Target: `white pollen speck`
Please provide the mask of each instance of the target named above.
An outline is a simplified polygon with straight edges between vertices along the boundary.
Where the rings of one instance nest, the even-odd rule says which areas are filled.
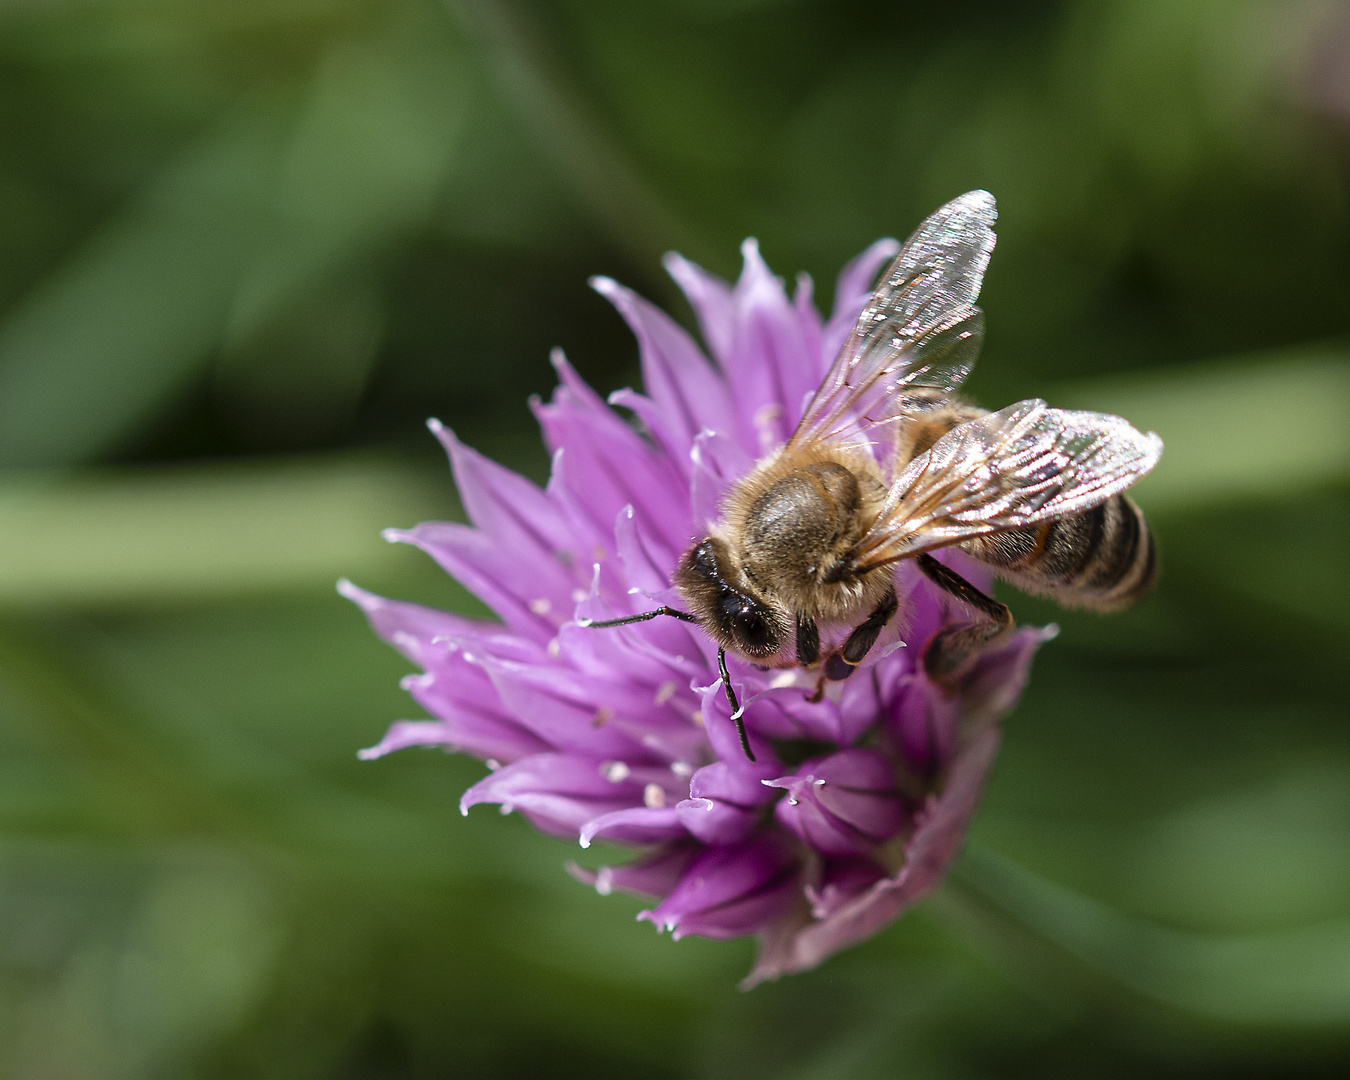
[[[666,798],[664,790],[657,783],[649,783],[644,787],[643,800],[645,807],[656,809],[663,808],[666,804]]]
[[[795,671],[784,671],[773,677],[770,683],[770,687],[774,689],[793,686],[797,681],[797,677]]]
[[[550,657],[557,658],[560,654],[560,644],[558,638],[555,637],[550,640],[546,648],[547,652]]]
[[[673,773],[678,776],[685,777],[692,775],[693,769],[688,762],[678,761],[671,764],[670,768]]]
[[[594,886],[597,893],[602,896],[609,896],[612,890],[612,886],[609,875],[603,871],[598,875]]]
[[[673,681],[668,681],[661,684],[656,691],[655,699],[655,703],[659,706],[663,705],[670,700],[676,691],[678,685]]]
[[[514,808],[513,804],[507,803],[502,803],[499,808],[499,813],[503,816],[508,816],[513,812]]]
[[[497,760],[493,758],[488,758],[484,762],[491,771],[498,771],[501,767],[501,763]]]
[[[579,588],[572,591],[572,600],[576,603],[580,603],[587,598],[587,593]]]
[[[601,774],[604,778],[612,783],[617,783],[627,779],[631,772],[631,768],[623,761],[609,761],[601,764],[600,769]]]
[[[545,598],[537,598],[529,602],[528,606],[530,611],[534,614],[540,616],[547,615],[551,609],[551,603],[549,599]]]
[[[823,779],[818,779],[820,778],[814,780],[815,786],[824,786],[827,782]]]

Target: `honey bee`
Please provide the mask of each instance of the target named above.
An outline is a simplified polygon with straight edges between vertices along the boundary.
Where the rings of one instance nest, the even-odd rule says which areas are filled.
[[[955,546],[1019,588],[1071,606],[1111,611],[1128,605],[1149,590],[1156,573],[1156,546],[1139,508],[1121,493],[1155,465],[1163,444],[1115,415],[1054,409],[1034,398],[991,413],[954,395],[973,367],[983,336],[983,312],[974,304],[994,245],[995,202],[989,192],[973,191],[953,200],[923,222],[887,269],[791,437],[725,493],[718,520],[682,556],[672,580],[689,611],[669,608],[584,625],[607,628],[666,615],[696,623],[717,642],[720,673],[744,752],[754,760],[725,659],[728,651],[762,667],[819,667],[815,701],[827,682],[848,679],[898,612],[895,565],[910,558],[935,585],[965,603],[979,617],[939,631],[923,648],[928,677],[948,688],[1014,625],[1010,611],[930,553]],[[848,628],[838,646],[822,647],[822,629]]]

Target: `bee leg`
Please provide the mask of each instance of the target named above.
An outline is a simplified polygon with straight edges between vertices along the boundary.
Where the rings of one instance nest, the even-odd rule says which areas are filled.
[[[799,615],[797,619],[796,644],[796,655],[798,663],[804,667],[811,667],[816,663],[819,657],[819,649],[820,645],[818,628],[814,620],[809,617]]]
[[[732,686],[725,658],[725,648],[718,647],[718,665],[723,684],[725,694],[732,711],[731,719],[735,724],[743,752],[749,761],[754,762],[756,759],[751,748],[743,718],[743,709]]]
[[[941,685],[950,687],[953,681],[986,646],[1014,625],[1012,614],[1007,606],[992,599],[957,573],[925,553],[915,558],[920,570],[937,586],[978,610],[991,621],[961,624],[941,631],[930,640],[924,651],[924,667],[931,680]]]
[[[899,607],[894,589],[889,589],[865,621],[853,629],[841,648],[826,659],[824,669],[824,678],[831,681],[841,681],[849,677],[875,644],[881,632],[894,616]]]

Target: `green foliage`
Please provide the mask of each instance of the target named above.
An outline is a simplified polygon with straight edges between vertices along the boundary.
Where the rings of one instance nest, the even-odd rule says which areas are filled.
[[[1325,74],[1345,66],[1345,29],[1327,4],[1244,0],[903,3],[509,0],[62,0],[3,8],[0,17],[0,693],[0,1077],[847,1077],[1343,1075],[1350,1052],[1350,753],[1341,667],[1350,641],[1344,538],[1350,525],[1350,322],[1344,103]],[[481,615],[471,598],[377,529],[459,512],[421,420],[438,414],[471,443],[538,478],[547,466],[522,403],[551,385],[546,350],[559,344],[603,391],[637,378],[632,339],[584,279],[608,272],[681,311],[656,261],[671,246],[730,276],[739,239],[755,233],[778,272],[812,271],[825,301],[837,266],[878,235],[905,231],[942,201],[978,185],[1000,197],[1000,243],[984,296],[991,336],[972,390],[989,405],[1041,393],[1064,405],[1115,410],[1161,432],[1168,454],[1139,491],[1165,550],[1163,587],[1139,609],[1102,621],[1014,597],[1021,620],[1061,622],[1015,717],[969,853],[943,892],[895,927],[816,972],[739,995],[749,945],[665,940],[633,921],[637,902],[590,894],[561,871],[580,852],[488,811],[456,812],[477,763],[421,750],[362,765],[353,754],[413,707],[396,685],[406,668],[330,590],[333,577]]]

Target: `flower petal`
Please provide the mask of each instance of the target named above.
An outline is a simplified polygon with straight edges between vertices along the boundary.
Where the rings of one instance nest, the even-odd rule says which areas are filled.
[[[725,281],[709,273],[677,253],[670,252],[663,259],[663,266],[684,293],[694,311],[703,337],[713,357],[725,371],[731,360],[731,351],[735,334],[735,314],[731,288]]]
[[[745,264],[734,291],[736,317],[732,350],[724,365],[739,414],[752,420],[750,432],[742,425],[738,433],[743,447],[757,457],[786,442],[806,395],[816,388],[820,381],[819,354],[811,355],[808,341],[780,279],[773,275],[761,257],[756,241],[748,240],[741,246]]]
[[[639,343],[644,388],[657,409],[651,415],[661,417],[664,438],[672,456],[684,457],[694,437],[704,428],[727,431],[731,423],[731,405],[725,384],[687,332],[664,312],[630,290],[605,277],[592,278],[591,286],[613,303],[630,327]]]
[[[822,335],[822,351],[829,363],[841,348],[870,297],[876,277],[882,265],[899,253],[900,245],[894,238],[884,238],[875,242],[843,268],[837,279],[833,311]]]
[[[554,363],[562,381],[549,404],[534,403],[534,410],[551,450],[565,450],[554,464],[567,498],[601,533],[609,533],[620,509],[631,504],[655,539],[664,544],[668,561],[672,562],[688,531],[685,507],[679,499],[672,500],[668,493],[682,490],[685,481],[671,460],[642,439],[577,375],[560,353],[554,353]]]
[[[777,792],[770,789],[746,771],[729,768],[725,762],[715,762],[696,771],[690,781],[690,798],[679,803],[675,808],[681,822],[689,832],[704,843],[716,845],[739,843],[747,838],[760,821],[762,808],[779,797]]]
[[[512,631],[538,643],[548,641],[571,612],[573,585],[566,570],[559,562],[530,560],[498,546],[489,536],[469,526],[444,522],[424,522],[408,530],[386,529],[386,540],[414,545],[427,553],[446,571],[496,613]]]
[[[431,672],[405,678],[402,685],[421,706],[436,717],[443,736],[439,741],[445,745],[488,761],[509,763],[527,755],[552,749],[549,744],[525,728],[507,713],[490,681],[477,665],[461,661],[450,673]],[[375,750],[384,747],[394,733],[393,727]]]
[[[360,588],[343,578],[337,585],[338,593],[359,606],[376,634],[399,650],[406,657],[424,668],[434,654],[444,653],[445,649],[436,640],[447,636],[473,634],[486,629],[500,629],[491,625],[420,605],[384,598]]]
[[[788,795],[775,806],[775,820],[826,856],[867,855],[879,844],[897,834],[908,820],[889,763],[879,750],[852,747],[824,759],[804,763],[797,774],[765,782],[767,786],[784,789]]]
[[[918,817],[915,829],[905,847],[903,864],[895,875],[881,879],[836,907],[825,917],[768,940],[745,984],[750,985],[788,973],[810,969],[834,953],[877,932],[928,892],[943,876],[962,843],[981,796],[1001,739],[1000,719],[1013,698],[994,691],[970,706],[963,720],[967,739],[957,752],[942,794],[931,797]],[[1019,672],[1024,673],[1038,644],[1045,638],[1045,631],[1028,629],[1017,632],[1011,645],[985,659],[980,666],[999,671],[1001,678],[1016,681]]]
[[[579,839],[582,848],[589,847],[593,839],[598,837],[619,843],[638,845],[649,845],[684,838],[687,834],[674,807],[656,807],[638,806],[610,812],[585,823],[580,830]]]
[[[641,802],[641,786],[631,781],[612,781],[603,774],[603,763],[593,758],[563,753],[538,753],[521,759],[490,774],[467,790],[461,799],[460,808],[465,815],[472,806],[485,802],[501,804],[504,814],[519,809],[541,830],[560,836],[576,836],[583,825],[605,814]]]
[[[671,892],[698,851],[694,844],[684,844],[662,849],[650,857],[618,866],[604,866],[595,871],[580,867],[575,863],[567,863],[567,870],[575,878],[583,883],[593,885],[599,894],[608,895],[615,889],[639,896],[660,898]]]
[[[800,863],[794,847],[782,835],[766,831],[741,844],[708,848],[691,862],[673,891],[655,908],[637,916],[672,931],[676,938],[694,933],[720,940],[750,933],[792,905],[800,895]]]

